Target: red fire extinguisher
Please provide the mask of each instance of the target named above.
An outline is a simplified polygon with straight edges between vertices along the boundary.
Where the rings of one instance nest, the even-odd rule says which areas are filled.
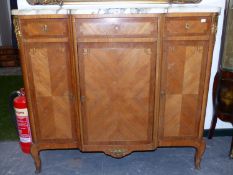
[[[30,147],[32,142],[31,135],[30,125],[29,121],[29,117],[27,107],[26,99],[24,89],[20,89],[19,93],[19,96],[15,98],[13,102],[16,116],[17,126],[20,140],[20,144],[21,148],[24,153],[29,154],[30,152]]]

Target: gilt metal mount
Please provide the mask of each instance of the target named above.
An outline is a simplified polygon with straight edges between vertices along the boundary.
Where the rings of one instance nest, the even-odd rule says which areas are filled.
[[[131,153],[131,151],[126,149],[120,148],[115,148],[107,150],[103,151],[106,152],[104,153],[112,157],[117,158],[121,158]]]
[[[74,5],[81,4],[101,3],[105,3],[109,4],[113,2],[123,2],[140,3],[168,3],[173,4],[171,3],[178,4],[195,3],[199,3],[203,0],[143,0],[145,1],[139,0],[27,0],[27,2],[31,5],[53,5],[74,4]]]
[[[64,0],[27,0],[27,2],[31,5],[62,5]]]
[[[15,32],[18,45],[19,48],[20,46],[20,42],[22,34],[21,33],[19,24],[19,20],[17,16],[14,16],[13,20],[14,28]]]

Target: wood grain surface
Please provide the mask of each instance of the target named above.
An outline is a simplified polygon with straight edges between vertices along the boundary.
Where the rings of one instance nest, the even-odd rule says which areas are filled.
[[[175,41],[173,42],[165,43],[164,48],[166,51],[164,54],[163,65],[162,86],[162,90],[165,94],[164,101],[162,105],[165,110],[162,115],[163,117],[163,124],[161,124],[162,133],[162,137],[198,137],[198,127],[200,119],[201,104],[203,95],[203,89],[205,73],[203,69],[206,64],[206,59],[208,48],[208,43],[201,41]]]
[[[83,113],[85,140],[86,144],[102,143],[109,144],[124,144],[124,141],[133,142],[139,142],[148,143],[152,141],[153,118],[154,94],[155,59],[155,45],[151,44],[98,44],[90,44],[80,45],[79,49],[80,59],[80,65],[79,65],[81,80],[81,95],[83,106]],[[102,127],[96,127],[100,125]]]
[[[20,44],[21,61],[28,103],[33,139],[32,154],[38,171],[41,164],[39,151],[46,149],[57,149],[78,148],[83,151],[100,151],[117,158],[123,157],[134,151],[152,150],[160,146],[190,146],[196,148],[195,165],[199,168],[202,155],[205,149],[205,143],[202,137],[209,82],[212,55],[216,32],[217,14],[213,13],[173,13],[169,14],[154,14],[94,15],[44,15],[20,16],[17,36]]]

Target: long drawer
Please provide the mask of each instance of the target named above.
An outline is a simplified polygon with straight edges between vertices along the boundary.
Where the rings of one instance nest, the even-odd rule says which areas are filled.
[[[75,25],[77,33],[77,37],[156,37],[157,35],[158,26],[157,22],[157,18],[133,18],[135,19],[129,18],[103,18],[99,19],[97,18],[95,19],[76,19]]]

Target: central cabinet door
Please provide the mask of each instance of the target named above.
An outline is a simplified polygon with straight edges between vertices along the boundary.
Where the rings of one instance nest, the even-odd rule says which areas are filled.
[[[84,145],[125,145],[148,144],[152,143],[153,133],[154,104],[155,82],[155,66],[156,44],[150,43],[80,43],[78,48],[79,56],[79,64],[81,91],[81,116],[83,128],[83,139]]]

